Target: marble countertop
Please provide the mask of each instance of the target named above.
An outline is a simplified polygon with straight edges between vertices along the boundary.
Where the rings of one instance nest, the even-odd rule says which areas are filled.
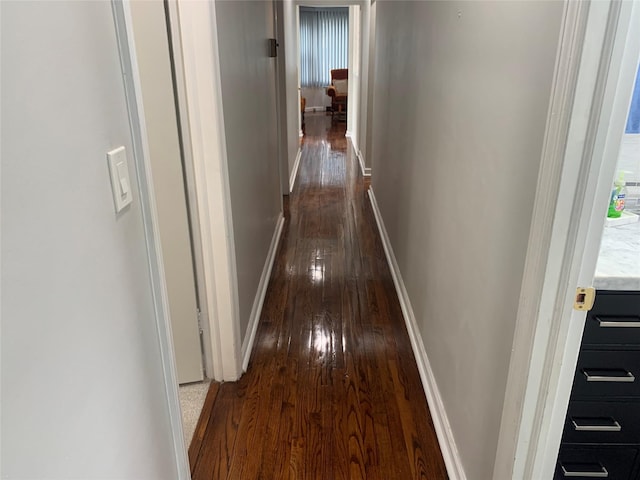
[[[610,290],[635,290],[640,291],[640,222],[626,225],[605,227],[601,244],[594,282],[595,289]]]

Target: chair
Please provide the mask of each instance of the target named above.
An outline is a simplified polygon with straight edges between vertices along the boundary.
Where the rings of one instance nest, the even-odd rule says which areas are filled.
[[[331,72],[331,85],[326,90],[327,95],[331,97],[331,106],[332,120],[337,113],[339,119],[346,119],[346,115],[348,95],[348,69],[333,69]]]

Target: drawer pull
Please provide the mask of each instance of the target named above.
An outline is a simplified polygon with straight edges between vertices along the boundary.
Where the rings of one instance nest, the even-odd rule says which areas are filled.
[[[630,372],[622,369],[618,370],[609,370],[583,369],[583,372],[586,377],[587,382],[608,382],[627,383],[631,383],[635,382],[635,376]],[[615,372],[622,372],[622,375],[612,375],[608,373]]]
[[[606,328],[640,328],[640,317],[622,317],[623,318],[629,318],[634,320],[610,320],[606,319],[607,317],[602,318],[596,317],[599,327]],[[616,318],[616,317],[608,317],[611,318]]]
[[[573,427],[575,431],[602,432],[620,432],[622,429],[621,425],[614,419],[602,419],[610,423],[608,424],[594,424],[597,419],[581,418],[572,418]]]
[[[576,477],[599,478],[608,478],[609,474],[605,467],[598,464],[593,466],[594,468],[588,468],[592,465],[585,465],[583,464],[570,467],[561,464],[561,467],[564,477]]]

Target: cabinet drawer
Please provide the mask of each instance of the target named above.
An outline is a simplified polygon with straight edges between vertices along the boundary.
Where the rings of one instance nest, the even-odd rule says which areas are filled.
[[[574,378],[572,394],[572,399],[579,399],[583,397],[606,397],[612,401],[616,397],[631,397],[640,396],[640,351],[619,351],[607,350],[595,351],[583,350],[580,354]]]
[[[593,308],[588,314],[586,320],[582,343],[583,348],[609,345],[635,347],[640,348],[640,292],[614,292],[598,291]]]
[[[562,442],[567,443],[630,444],[640,444],[640,400],[636,402],[602,402],[574,401],[570,402],[566,419]]]
[[[611,480],[631,480],[638,451],[637,449],[627,448],[585,447],[576,447],[562,446],[559,455],[555,473],[554,480],[607,478]]]

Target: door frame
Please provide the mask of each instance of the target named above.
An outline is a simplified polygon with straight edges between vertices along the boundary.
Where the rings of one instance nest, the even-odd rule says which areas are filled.
[[[363,128],[366,124],[366,114],[369,97],[368,88],[368,79],[362,78],[367,76],[369,72],[369,62],[370,0],[335,0],[329,3],[323,0],[292,0],[296,13],[295,26],[295,46],[288,50],[295,54],[295,62],[297,73],[297,82],[295,94],[292,89],[286,93],[289,100],[297,95],[297,105],[300,105],[300,41],[299,37],[300,29],[300,7],[348,7],[349,11],[348,64],[350,80],[355,78],[355,82],[349,82],[346,137],[350,138],[359,160],[363,174],[370,175],[372,169],[365,169],[361,152],[357,145],[360,141],[365,142]],[[298,132],[288,132],[288,134],[302,136],[300,107],[297,107],[298,115]],[[285,43],[292,40],[285,38]]]
[[[198,254],[201,260],[200,295],[201,312],[207,314],[202,323],[204,352],[211,352],[211,378],[218,381],[236,381],[242,373],[241,345],[235,252],[222,98],[215,5],[210,2],[181,2],[177,0],[166,0],[168,18],[171,28],[178,102],[183,121],[182,126],[186,155],[185,159],[191,180],[197,215],[193,222],[198,224],[199,235],[197,241],[200,247]]]
[[[278,154],[278,159],[281,196],[288,196],[291,189],[288,162],[287,119],[286,86],[286,41],[284,33],[285,29],[284,24],[284,1],[273,1],[273,13],[274,31],[276,42],[276,63],[275,67],[276,73],[276,103]]]
[[[134,163],[137,175],[149,270],[158,339],[162,365],[163,378],[176,465],[179,480],[189,480],[191,477],[186,444],[182,426],[182,418],[178,392],[177,373],[171,330],[168,301],[163,265],[157,214],[154,194],[146,126],[143,111],[142,93],[133,38],[133,23],[129,0],[111,0],[120,58],[128,113],[132,137]]]
[[[179,30],[177,5],[176,1],[163,0],[166,18],[173,78],[176,109],[185,184],[193,259],[198,311],[198,323],[201,330],[201,338],[204,370],[206,378],[215,379],[219,376],[220,368],[214,360],[217,356],[211,337],[211,328],[209,316],[208,293],[206,287],[206,280],[202,231],[199,219],[201,215],[198,202],[196,172],[195,174],[191,132],[189,126],[189,117],[186,105],[186,83],[182,66],[184,61],[182,42]]]
[[[560,444],[586,313],[572,310],[577,286],[592,286],[609,197],[640,54],[640,1],[624,2],[608,0],[595,2],[566,2],[552,94],[518,311],[493,479],[535,479],[552,477]]]
[[[193,183],[189,191],[190,209],[194,213],[193,224],[197,227],[193,230],[195,250],[193,255],[199,258],[198,289],[203,328],[203,349],[206,355],[207,376],[218,381],[236,381],[242,373],[235,254],[225,139],[215,7],[208,2],[182,2],[167,0],[166,11],[171,27],[178,108],[181,119],[181,132],[185,157],[185,173]],[[141,99],[137,84],[137,70],[128,0],[114,3],[114,11],[122,12],[116,16],[122,24],[117,27],[124,32],[122,39],[127,51],[122,54],[123,70],[131,73],[131,85],[126,85],[128,97],[133,104]],[[146,149],[146,138],[144,120],[140,112],[135,120]],[[169,337],[171,361],[175,362],[173,346]]]

